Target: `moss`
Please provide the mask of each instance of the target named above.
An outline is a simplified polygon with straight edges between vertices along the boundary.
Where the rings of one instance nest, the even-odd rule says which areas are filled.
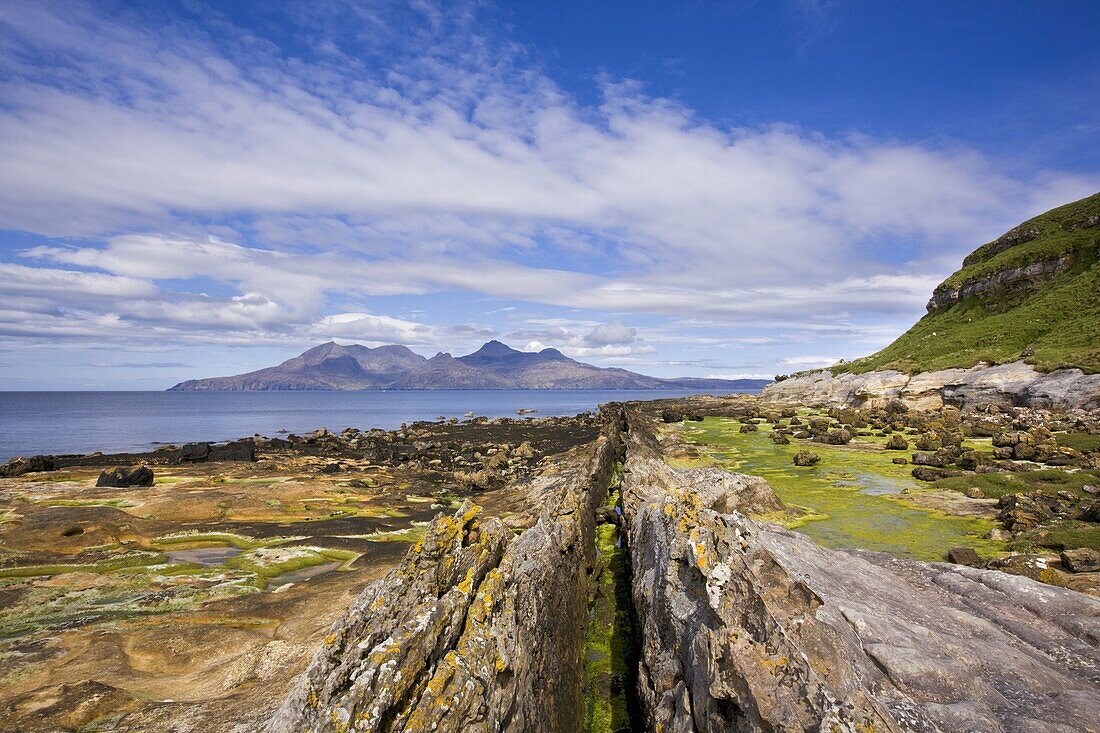
[[[630,692],[633,688],[638,646],[631,596],[629,556],[620,539],[618,527],[610,523],[597,525],[595,534],[596,570],[592,576],[589,622],[585,634],[585,730],[593,732],[629,731],[636,729],[638,722],[632,714],[636,706]],[[609,482],[612,488],[605,501],[605,506],[618,506],[620,497],[617,487],[622,474],[622,464],[616,464]]]
[[[0,578],[10,578],[48,576],[74,572],[81,572],[101,574],[129,568],[149,566],[163,563],[168,559],[164,553],[133,551],[93,563],[70,563],[48,564],[13,567],[0,569]]]
[[[883,551],[924,560],[942,560],[950,547],[969,546],[985,556],[1005,550],[1003,543],[982,538],[996,525],[988,520],[953,516],[916,506],[900,497],[902,491],[913,493],[928,490],[911,476],[911,466],[892,464],[896,452],[883,450],[887,437],[858,435],[847,447],[813,443],[813,450],[821,456],[820,464],[810,467],[794,467],[792,457],[806,444],[795,440],[788,446],[773,443],[768,433],[739,433],[739,423],[728,418],[708,418],[685,427],[685,437],[728,469],[764,477],[784,503],[805,509],[808,513],[800,517],[760,516],[756,518],[779,522],[796,529],[828,547],[853,547]]]
[[[980,488],[987,498],[998,498],[1005,494],[1022,493],[1030,493],[1036,491],[1052,494],[1058,491],[1068,491],[1082,497],[1088,496],[1082,488],[1086,485],[1100,483],[1100,471],[1094,470],[1072,472],[1050,469],[1013,473],[972,474],[938,480],[934,484],[935,488],[952,490],[963,492],[972,487]]]
[[[259,547],[267,547],[281,544],[302,538],[291,536],[263,538],[254,538],[239,534],[224,532],[181,532],[156,538],[151,542],[155,545],[186,545],[190,547],[229,545],[240,549],[247,550]]]
[[[43,506],[54,507],[101,507],[128,508],[137,507],[136,503],[130,501],[118,499],[107,499],[88,499],[84,500],[66,499],[45,499],[36,501],[35,503]]]
[[[1073,520],[1062,520],[1048,526],[1029,531],[1011,543],[1011,549],[1020,552],[1034,552],[1043,549],[1059,551],[1082,548],[1100,550],[1100,524]]]
[[[1056,434],[1057,441],[1060,446],[1083,452],[1100,452],[1100,434],[1069,433]]]

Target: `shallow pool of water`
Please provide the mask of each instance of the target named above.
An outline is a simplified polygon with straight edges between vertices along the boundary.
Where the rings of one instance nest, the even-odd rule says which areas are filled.
[[[342,562],[336,561],[322,564],[308,566],[283,573],[270,579],[268,587],[273,588],[287,585],[293,583],[298,583],[307,581],[312,578],[336,570]]]
[[[895,456],[910,456],[910,452],[880,450],[881,438],[858,438],[848,446],[833,446],[795,441],[788,445],[775,445],[770,427],[763,424],[758,432],[739,433],[740,423],[728,418],[707,418],[700,423],[687,424],[686,439],[729,470],[765,477],[783,502],[811,510],[811,516],[793,528],[830,547],[856,547],[927,560],[942,560],[950,547],[966,546],[975,548],[982,555],[991,555],[1003,549],[1003,544],[982,538],[995,524],[986,520],[953,516],[915,506],[897,496],[903,491],[923,491],[926,486],[911,476],[912,466],[893,464]],[[793,455],[802,448],[814,451],[822,459],[813,467],[794,467]]]
[[[186,562],[195,563],[205,566],[215,566],[223,564],[233,557],[241,553],[241,549],[234,547],[210,547],[202,548],[167,551],[166,554],[170,562]]]

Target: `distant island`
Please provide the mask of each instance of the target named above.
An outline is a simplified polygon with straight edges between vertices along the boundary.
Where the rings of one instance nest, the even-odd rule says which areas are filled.
[[[330,342],[314,347],[278,365],[239,375],[183,381],[169,389],[175,391],[259,391],[338,390],[548,389],[706,389],[725,390],[758,389],[769,383],[768,379],[656,378],[617,368],[601,368],[571,359],[556,349],[547,348],[537,352],[522,352],[493,339],[473,353],[457,358],[442,352],[429,359],[401,345],[388,345],[372,348],[356,344],[342,345]]]

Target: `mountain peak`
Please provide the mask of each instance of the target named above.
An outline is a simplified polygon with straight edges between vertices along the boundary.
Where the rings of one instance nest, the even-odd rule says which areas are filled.
[[[489,341],[484,344],[475,352],[470,356],[478,356],[496,358],[500,358],[508,356],[512,354],[523,353],[514,349],[499,341],[494,339]]]

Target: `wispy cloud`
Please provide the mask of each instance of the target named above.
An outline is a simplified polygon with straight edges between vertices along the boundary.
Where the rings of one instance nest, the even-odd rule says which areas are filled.
[[[183,21],[167,25],[135,8],[107,15],[98,4],[9,1],[0,8],[0,61],[7,71],[0,90],[0,216],[6,227],[41,235],[45,241],[0,266],[0,339],[110,340],[130,345],[171,339],[240,344],[280,344],[330,338],[444,347],[448,340],[496,333],[484,324],[402,319],[364,305],[371,299],[455,291],[592,314],[592,326],[524,336],[525,343],[556,345],[575,355],[612,358],[655,353],[657,344],[631,318],[705,318],[731,331],[721,343],[764,346],[770,337],[731,332],[747,325],[860,332],[912,318],[950,261],[1030,213],[1094,191],[1097,179],[1044,170],[1024,181],[998,162],[958,146],[847,135],[832,137],[781,124],[747,128],[713,122],[631,80],[605,80],[600,103],[586,106],[560,87],[513,42],[489,36],[476,3],[445,14],[426,3],[402,10],[338,4],[294,13],[301,47],[291,53],[212,12],[202,28]]]

